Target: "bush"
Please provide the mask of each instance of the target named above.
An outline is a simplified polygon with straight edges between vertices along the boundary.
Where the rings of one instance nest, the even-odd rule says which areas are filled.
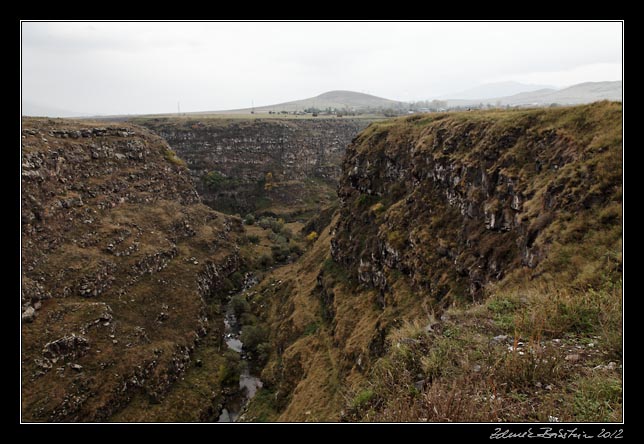
[[[240,338],[243,344],[244,349],[252,352],[256,352],[259,345],[268,341],[268,330],[266,327],[258,325],[245,325],[242,329],[241,337]]]
[[[250,310],[250,307],[244,295],[235,295],[231,300],[231,304],[236,317],[239,319],[242,314]]]
[[[352,403],[352,407],[356,409],[362,408],[366,405],[373,399],[375,394],[372,389],[364,389],[356,395]]]
[[[288,245],[284,243],[279,243],[279,244],[271,246],[272,253],[272,257],[275,262],[281,262],[286,261],[289,257],[290,253],[290,249]]]
[[[259,344],[256,348],[255,356],[254,356],[257,363],[261,365],[267,362],[270,355],[270,345],[267,341],[263,343]]]
[[[211,171],[203,177],[203,181],[207,187],[213,190],[218,190],[223,189],[231,185],[236,181],[216,171]]]
[[[284,225],[285,221],[284,220],[280,218],[281,219],[272,219],[270,222],[270,227],[273,232],[277,234],[282,232]]]
[[[244,223],[247,225],[254,225],[255,221],[255,219],[254,215],[249,213],[249,214],[246,215],[244,219]]]
[[[234,386],[239,384],[240,367],[241,361],[239,353],[232,350],[227,350],[224,354],[224,362],[221,363],[219,367],[218,378],[220,384],[226,386]]]
[[[257,224],[262,228],[265,229],[267,229],[271,227],[271,220],[272,218],[267,217],[264,217],[260,218]]]
[[[311,231],[306,237],[306,239],[307,241],[312,243],[316,241],[317,240],[319,236],[317,232],[315,231]]]
[[[288,240],[288,239],[292,239],[294,235],[291,229],[287,227],[283,227],[281,230],[281,234]]]
[[[176,165],[182,166],[186,166],[185,162],[176,155],[176,152],[170,149],[166,149],[164,152],[164,158],[168,161]]]
[[[277,244],[284,244],[288,243],[288,242],[287,238],[279,234],[277,234],[273,232],[271,232],[268,236],[269,240]]]
[[[256,245],[259,244],[260,240],[259,236],[257,235],[248,235],[247,238],[248,242],[249,242]]]
[[[223,278],[221,288],[222,292],[227,293],[232,291],[236,288],[235,287],[232,281],[228,278]]]
[[[233,284],[236,289],[240,289],[241,288],[243,284],[244,278],[241,272],[237,271],[238,272],[233,273],[230,278]]]
[[[271,266],[272,264],[273,266],[273,260],[271,256],[264,254],[259,259],[259,263],[261,266],[266,268]]]

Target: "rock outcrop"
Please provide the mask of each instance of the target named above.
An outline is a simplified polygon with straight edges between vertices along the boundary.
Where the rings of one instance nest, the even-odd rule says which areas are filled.
[[[220,288],[223,278],[239,267],[236,240],[241,228],[240,220],[217,213],[201,203],[186,169],[161,138],[140,127],[122,124],[106,125],[59,120],[23,119],[22,142],[22,409],[23,421],[100,421],[108,419],[137,395],[159,400],[190,363],[190,353],[210,327],[205,300]]]

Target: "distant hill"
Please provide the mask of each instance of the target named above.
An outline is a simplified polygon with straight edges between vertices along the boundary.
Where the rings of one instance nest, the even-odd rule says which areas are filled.
[[[448,94],[443,94],[438,98],[459,99],[470,99],[474,98],[481,99],[486,99],[498,97],[504,97],[522,93],[531,92],[547,89],[553,91],[557,91],[554,87],[547,85],[526,84],[513,81],[505,81],[485,84],[459,92]]]
[[[449,107],[460,106],[474,106],[482,103],[486,103],[515,106],[535,106],[548,105],[554,103],[562,105],[572,105],[590,103],[602,100],[622,101],[622,81],[608,81],[606,82],[588,82],[574,85],[560,90],[544,89],[530,92],[526,92],[504,97],[488,98],[490,99],[480,98],[447,100]]]
[[[303,111],[308,108],[317,108],[322,110],[328,108],[358,110],[363,110],[367,108],[393,108],[404,106],[403,102],[396,101],[362,93],[350,91],[337,90],[327,92],[311,98],[254,108],[255,112],[262,113],[286,111],[290,112]],[[193,114],[242,113],[249,113],[252,108],[241,109],[224,111],[191,113]]]

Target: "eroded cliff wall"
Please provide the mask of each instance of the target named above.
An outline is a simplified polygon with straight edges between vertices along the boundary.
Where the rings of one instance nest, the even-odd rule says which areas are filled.
[[[574,219],[589,221],[584,230],[601,229],[599,212],[604,210],[618,214],[621,196],[621,147],[617,142],[621,113],[619,105],[606,103],[571,109],[418,116],[373,125],[348,148],[343,167],[344,175],[340,184],[341,214],[332,248],[334,259],[351,268],[359,280],[386,292],[392,271],[410,277],[415,288],[431,295],[438,300],[448,296],[452,301],[480,299],[487,282],[497,281],[519,266],[534,269],[547,254],[551,243],[566,241],[559,229]]]
[[[357,134],[368,125],[369,121],[360,119],[235,119],[209,118],[197,119],[160,118],[136,120],[165,139],[181,158],[185,160],[196,188],[205,203],[217,210],[243,214],[258,210],[273,210],[278,212],[295,213],[326,203],[335,198],[335,189],[340,173],[342,159],[346,147]]]

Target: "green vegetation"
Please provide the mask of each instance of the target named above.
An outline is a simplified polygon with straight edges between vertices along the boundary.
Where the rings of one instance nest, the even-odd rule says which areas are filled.
[[[203,181],[207,187],[215,191],[223,190],[232,188],[238,185],[239,181],[233,178],[228,177],[216,171],[211,171],[203,177]]]
[[[610,422],[616,420],[616,414],[622,402],[622,381],[614,377],[597,376],[583,377],[576,381],[574,385],[573,396],[574,416],[580,422]]]
[[[253,225],[255,222],[255,218],[253,214],[251,213],[250,213],[246,215],[244,219],[244,224],[249,225]]]
[[[220,364],[217,378],[220,384],[224,386],[235,386],[239,383],[239,379],[241,360],[239,353],[232,350],[227,350],[224,354],[225,361]]]
[[[257,235],[248,235],[247,238],[249,242],[256,245],[259,244],[260,240],[259,236]]]
[[[185,161],[184,161],[176,155],[176,152],[170,149],[165,149],[163,153],[165,159],[170,162],[176,165],[185,167],[186,165]]]

